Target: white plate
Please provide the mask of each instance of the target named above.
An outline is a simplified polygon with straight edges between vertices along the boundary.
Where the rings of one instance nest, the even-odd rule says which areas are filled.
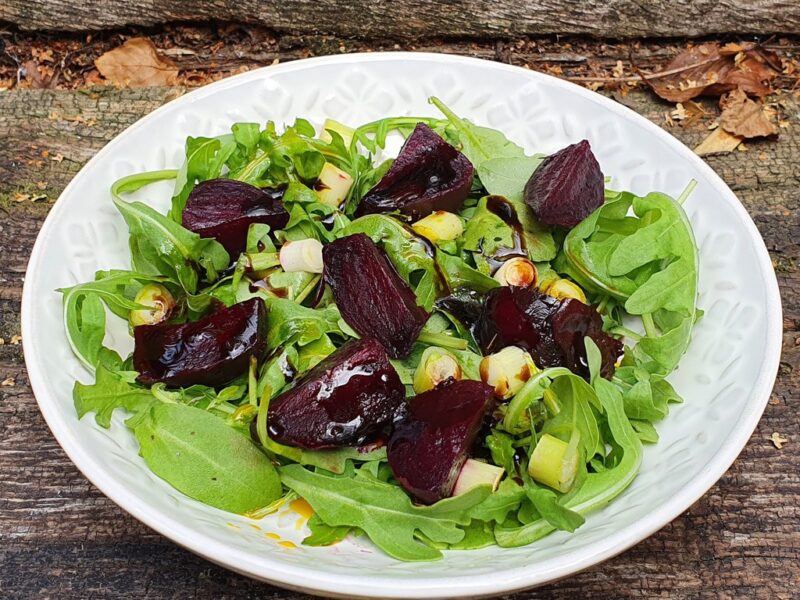
[[[782,321],[778,289],[769,256],[754,224],[734,194],[706,164],[667,133],[621,105],[575,85],[531,71],[490,62],[445,55],[396,53],[339,56],[299,61],[246,73],[205,87],[175,100],[136,123],[101,150],[68,185],[46,220],[32,252],[23,295],[22,322],[26,361],[33,390],[50,428],[71,459],[92,482],[123,509],[177,543],[217,563],[244,574],[290,588],[329,595],[410,598],[479,596],[519,589],[562,578],[615,555],[648,536],[681,514],[720,478],[747,442],[766,404],[778,367]],[[257,523],[200,504],[178,493],[150,472],[138,456],[136,443],[117,412],[111,430],[99,429],[90,415],[78,422],[70,399],[74,380],[91,380],[71,353],[62,326],[60,296],[53,289],[92,279],[95,269],[128,268],[127,229],[110,200],[109,186],[118,177],[141,171],[178,167],[187,135],[222,135],[234,121],[289,122],[300,115],[319,125],[326,116],[354,125],[388,115],[437,115],[426,99],[435,94],[462,116],[500,129],[531,152],[549,152],[588,137],[604,172],[613,176],[610,187],[641,193],[657,190],[677,195],[693,177],[699,184],[686,205],[700,249],[700,305],[705,311],[688,352],[671,380],[685,399],[659,427],[661,442],[646,449],[640,476],[624,494],[606,508],[589,516],[585,525],[573,534],[557,533],[523,548],[449,552],[441,562],[408,564],[394,561],[361,539],[326,548],[289,548],[266,536],[267,532],[299,544],[305,533],[295,527],[298,516],[286,513]],[[170,186],[161,184],[138,194],[160,209],[166,209]],[[118,348],[130,349],[125,327],[119,323],[107,339]]]

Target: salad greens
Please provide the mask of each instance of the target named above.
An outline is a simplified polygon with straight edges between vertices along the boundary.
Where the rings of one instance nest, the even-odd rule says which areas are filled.
[[[135,434],[143,460],[156,475],[191,498],[228,512],[255,514],[285,498],[303,497],[314,509],[305,545],[334,545],[350,535],[366,536],[392,558],[409,561],[438,560],[443,550],[526,545],[556,530],[573,531],[583,525],[586,514],[608,503],[632,482],[642,461],[643,445],[658,442],[657,423],[680,398],[666,378],[677,368],[701,312],[697,306],[698,253],[690,225],[681,206],[693,184],[677,200],[656,191],[644,196],[606,190],[605,203],[571,230],[550,229],[539,223],[523,198],[526,183],[545,155],[529,155],[500,131],[472,124],[432,97],[444,118],[391,117],[351,128],[330,121],[320,130],[302,118],[281,130],[277,124],[236,123],[222,136],[187,138],[184,164],[178,169],[131,175],[113,184],[111,198],[130,230],[131,269],[96,272],[95,280],[62,290],[65,328],[73,352],[94,376],[94,383],[75,382],[74,403],[79,418],[93,412],[98,426],[109,428],[116,408],[131,415],[123,422]],[[584,338],[590,376],[586,379],[563,367],[534,369],[526,382],[496,405],[493,424],[481,431],[480,456],[506,473],[496,489],[484,484],[429,506],[417,506],[393,477],[384,447],[308,450],[279,444],[270,438],[266,421],[269,402],[355,335],[317,273],[284,270],[280,251],[287,243],[313,239],[324,244],[355,233],[365,234],[383,250],[397,273],[413,290],[418,305],[431,315],[408,357],[391,361],[409,395],[426,347],[438,347],[456,362],[464,379],[483,378],[482,357],[470,328],[436,302],[455,289],[482,294],[500,286],[493,257],[520,249],[536,266],[540,290],[565,277],[578,284],[602,316],[604,330],[625,339],[628,345],[610,380],[600,376],[601,352],[590,337]],[[225,387],[141,385],[131,360],[104,346],[108,316],[128,321],[132,311],[152,309],[140,295],[147,285],[161,285],[175,301],[169,317],[174,324],[197,320],[221,305],[230,306],[256,296],[267,308],[266,352]],[[458,215],[464,232],[454,238],[428,241],[395,214],[355,215],[360,199],[388,172],[393,159],[379,160],[390,136],[406,137],[422,122],[463,153],[476,169],[471,191]],[[181,216],[195,184],[218,178],[234,179],[261,188],[281,188],[289,222],[278,230],[258,222],[250,226],[244,253],[231,257],[221,243],[183,228]],[[530,460],[543,438],[573,466],[567,491],[554,490],[531,476]],[[175,181],[171,207],[166,215],[124,196],[156,181]],[[314,186],[329,164],[352,182],[336,206],[326,201]],[[490,197],[503,196],[515,214],[515,224],[491,209]]]

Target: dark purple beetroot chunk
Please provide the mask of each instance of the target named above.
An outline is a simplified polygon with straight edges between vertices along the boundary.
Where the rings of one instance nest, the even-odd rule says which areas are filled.
[[[460,210],[470,190],[473,176],[473,166],[465,156],[445,141],[428,126],[420,122],[404,144],[398,156],[386,174],[361,200],[356,213],[359,217],[365,214],[390,212],[398,210],[416,220],[438,210],[453,212]]]
[[[533,287],[524,288],[513,286],[504,286],[490,290],[476,329],[476,339],[485,354],[494,353],[507,346],[514,345],[527,349],[538,367],[560,366],[562,360],[562,354],[551,334],[550,320],[561,304],[557,299],[539,292]]]
[[[408,355],[428,317],[428,313],[416,304],[416,297],[413,291],[397,273],[383,252],[365,234],[354,234],[334,241],[324,246],[323,251],[324,268],[323,275],[324,281],[331,287],[335,301],[344,320],[362,337],[375,337],[393,358],[401,358]]]
[[[578,143],[570,145],[545,159],[532,174],[524,189],[524,200],[532,209],[538,220],[547,225],[571,228],[578,224],[604,203],[604,179],[598,163],[586,139]]]
[[[197,321],[179,325],[162,324],[138,326],[134,328],[134,367],[140,373],[137,382],[147,385],[162,382],[171,386],[182,387],[198,384],[213,386],[221,385],[246,371],[251,357],[260,355],[265,348],[267,328],[266,308],[262,300],[256,298],[219,310]]]
[[[476,339],[484,353],[492,353],[510,345],[519,346],[529,351],[536,365],[541,368],[563,366],[588,379],[589,374],[583,337],[588,336],[596,343],[602,354],[601,375],[608,378],[612,376],[615,363],[622,350],[622,343],[604,332],[602,328],[602,319],[594,308],[573,299],[562,301],[544,294],[533,288],[522,288],[507,286],[490,291],[476,327]]]
[[[410,400],[407,415],[396,424],[388,445],[388,461],[394,476],[405,490],[422,502],[430,504],[451,495],[457,478],[487,414],[494,406],[494,393],[491,387],[478,381],[467,380],[457,381],[449,380],[432,390],[421,394]]]
[[[350,341],[305,374],[294,387],[273,399],[269,404],[268,421],[270,437],[283,444],[309,449],[313,449],[360,445],[373,438],[391,422],[405,398],[405,390],[383,347],[371,337]]]
[[[590,337],[598,347],[602,357],[600,376],[610,379],[613,375],[615,364],[623,349],[622,342],[606,334],[602,329],[602,319],[594,308],[574,299],[567,299],[561,303],[560,309],[553,315],[551,322],[554,339],[564,354],[564,365],[574,372],[588,379],[589,373],[584,340],[586,336]]]
[[[249,226],[254,223],[268,224],[273,230],[284,228],[289,220],[289,215],[281,201],[283,190],[261,189],[243,182],[225,179],[214,179],[199,183],[191,192],[187,200],[182,216],[182,226],[198,234],[202,237],[217,239],[234,259],[245,249]]]

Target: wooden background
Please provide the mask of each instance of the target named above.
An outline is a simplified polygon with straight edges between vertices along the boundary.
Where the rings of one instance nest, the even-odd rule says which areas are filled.
[[[460,53],[536,68],[597,87],[665,128],[693,148],[708,132],[703,123],[681,127],[666,116],[676,108],[643,89],[620,87],[614,79],[628,74],[633,53],[642,67],[661,64],[685,46],[685,40],[659,39],[714,34],[723,42],[760,35],[786,56],[800,51],[800,39],[787,35],[800,30],[800,4],[794,0],[655,1],[611,0],[578,3],[470,0],[445,4],[429,0],[398,0],[392,3],[289,0],[282,2],[156,1],[76,3],[63,0],[5,0],[0,6],[0,72],[9,75],[0,94],[0,341],[0,598],[301,598],[228,572],[181,549],[128,516],[98,492],[67,459],[40,416],[25,373],[19,317],[22,282],[30,250],[48,210],[68,181],[97,150],[134,121],[193,86],[245,69],[317,54],[376,49],[411,49]],[[775,101],[784,125],[779,139],[747,143],[743,149],[707,160],[742,200],[761,231],[772,256],[783,295],[785,335],[779,377],[761,423],[731,470],[692,508],[661,531],[615,559],[559,583],[516,595],[515,599],[648,598],[800,598],[800,418],[797,413],[800,388],[800,109],[795,78],[785,77]],[[180,86],[131,89],[95,86],[92,59],[135,34],[151,38],[181,69]],[[38,57],[55,74],[46,83],[24,74],[25,60]],[[169,21],[204,21],[220,17],[245,24],[157,25]],[[775,432],[789,440],[780,450],[770,439]],[[657,39],[616,42],[593,38],[644,38]],[[714,112],[714,101],[703,105]]]

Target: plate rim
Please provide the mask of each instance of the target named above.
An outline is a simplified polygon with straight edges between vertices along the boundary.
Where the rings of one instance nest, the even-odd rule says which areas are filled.
[[[21,323],[24,356],[30,384],[40,410],[55,439],[82,474],[106,496],[126,512],[172,541],[214,563],[246,576],[295,590],[328,596],[406,598],[478,597],[515,591],[556,581],[612,558],[648,537],[677,518],[706,493],[724,475],[751,437],[767,404],[777,375],[782,345],[782,308],[777,280],[765,243],[749,214],[733,191],[709,165],[673,136],[633,110],[578,85],[546,74],[488,60],[457,55],[421,52],[368,52],[309,58],[260,68],[215,82],[187,93],[147,114],[118,134],[94,155],[71,180],[59,196],[59,200],[70,194],[78,179],[90,172],[100,158],[113,153],[121,138],[155,120],[175,103],[186,104],[246,81],[269,78],[273,75],[323,65],[344,65],[368,62],[418,61],[441,65],[456,64],[525,73],[533,81],[544,81],[604,106],[619,118],[633,120],[650,134],[659,137],[679,155],[699,171],[733,209],[749,233],[749,242],[762,269],[765,295],[766,350],[752,397],[718,452],[708,460],[692,483],[660,505],[659,509],[606,537],[601,549],[596,542],[577,555],[561,557],[559,565],[545,573],[528,567],[518,567],[482,575],[429,577],[414,579],[373,575],[355,576],[316,571],[312,567],[278,561],[267,555],[251,560],[253,553],[232,549],[197,530],[180,524],[138,499],[122,485],[118,485],[82,446],[72,429],[47,406],[56,402],[47,391],[45,374],[37,366],[38,349],[23,341],[34,339],[34,289],[42,253],[64,204],[56,202],[45,219],[34,244],[26,271],[21,304]]]

